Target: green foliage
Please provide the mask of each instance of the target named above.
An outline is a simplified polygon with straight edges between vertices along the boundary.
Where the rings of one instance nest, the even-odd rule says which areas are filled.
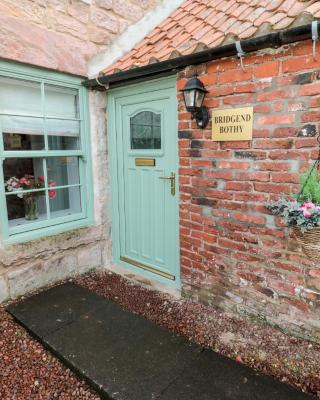
[[[295,209],[299,204],[296,200],[292,200],[284,198],[280,198],[279,200],[271,202],[268,205],[267,203],[267,207],[272,214],[275,215],[282,215],[285,210],[288,209]]]
[[[300,196],[296,196],[297,200],[302,201],[310,201],[316,204],[320,204],[320,179],[318,170],[316,168],[312,170],[310,169],[300,176],[300,180],[301,186],[302,188],[304,185],[303,191]]]

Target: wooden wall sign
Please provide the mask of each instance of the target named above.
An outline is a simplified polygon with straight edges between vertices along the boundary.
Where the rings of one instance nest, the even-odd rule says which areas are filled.
[[[224,109],[216,110],[212,111],[212,141],[229,141],[252,140],[253,118],[253,107],[247,107],[243,108]]]

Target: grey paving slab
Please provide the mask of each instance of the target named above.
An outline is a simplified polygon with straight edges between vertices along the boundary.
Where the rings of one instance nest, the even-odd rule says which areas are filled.
[[[306,400],[311,398],[266,376],[261,376],[244,366],[209,350],[204,349],[132,313],[84,288],[68,283],[47,291],[9,307],[8,311],[37,338],[64,362],[96,389],[98,390],[103,398],[118,400],[273,400]]]
[[[203,400],[305,400],[307,399],[312,400],[312,397],[306,395],[267,376],[257,374],[254,370],[216,353],[210,350],[204,350],[195,361],[190,369],[184,370],[183,374],[168,387],[161,396],[161,400],[188,400],[192,399]]]
[[[66,283],[62,285],[57,286],[26,299],[20,303],[10,305],[7,309],[21,324],[26,326],[30,330],[35,332],[40,338],[49,333],[58,330],[63,326],[71,323],[90,311],[92,311],[101,305],[101,297],[94,293],[72,283]]]
[[[65,355],[69,361],[103,389],[112,399],[148,400],[157,399],[163,390],[187,368],[191,366],[202,349],[136,315],[123,311],[117,306],[111,303],[106,303],[105,306],[54,333],[46,338],[47,343],[54,351]]]

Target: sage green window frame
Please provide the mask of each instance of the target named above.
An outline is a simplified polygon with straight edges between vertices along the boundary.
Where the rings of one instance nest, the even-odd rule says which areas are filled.
[[[78,90],[79,112],[78,118],[66,118],[56,117],[57,120],[75,120],[79,122],[80,128],[80,150],[49,150],[48,139],[48,132],[44,129],[45,150],[5,150],[2,129],[0,125],[0,241],[4,244],[10,244],[32,240],[41,237],[49,236],[90,225],[93,221],[93,197],[89,122],[88,105],[88,91],[81,83],[83,79],[69,75],[45,70],[39,68],[20,65],[0,60],[0,77],[15,78],[41,84],[41,103],[42,117],[45,122],[45,111],[44,84],[53,85],[62,89]],[[48,198],[46,197],[48,219],[10,228],[8,218],[3,165],[4,160],[8,158],[36,158],[43,159],[42,163],[45,167],[46,159],[53,157],[76,157],[79,161],[79,185],[66,185],[62,188],[79,186],[81,195],[81,213],[50,219],[50,211],[48,207]],[[44,168],[45,179],[47,183],[47,173]],[[31,116],[18,114],[25,118]],[[59,189],[59,185],[54,188]]]

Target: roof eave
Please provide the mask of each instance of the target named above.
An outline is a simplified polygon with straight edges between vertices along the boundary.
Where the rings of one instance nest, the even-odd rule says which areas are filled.
[[[139,67],[87,80],[83,82],[83,85],[89,88],[100,90],[107,89],[110,85],[128,82],[141,78],[149,78],[159,74],[184,68],[191,65],[198,65],[213,60],[237,55],[238,51],[235,43],[220,46],[195,53]],[[284,45],[310,39],[312,38],[312,23],[276,32],[240,41],[244,53],[251,53],[260,50],[270,48],[278,48]],[[318,33],[320,29],[320,22],[317,21]]]

